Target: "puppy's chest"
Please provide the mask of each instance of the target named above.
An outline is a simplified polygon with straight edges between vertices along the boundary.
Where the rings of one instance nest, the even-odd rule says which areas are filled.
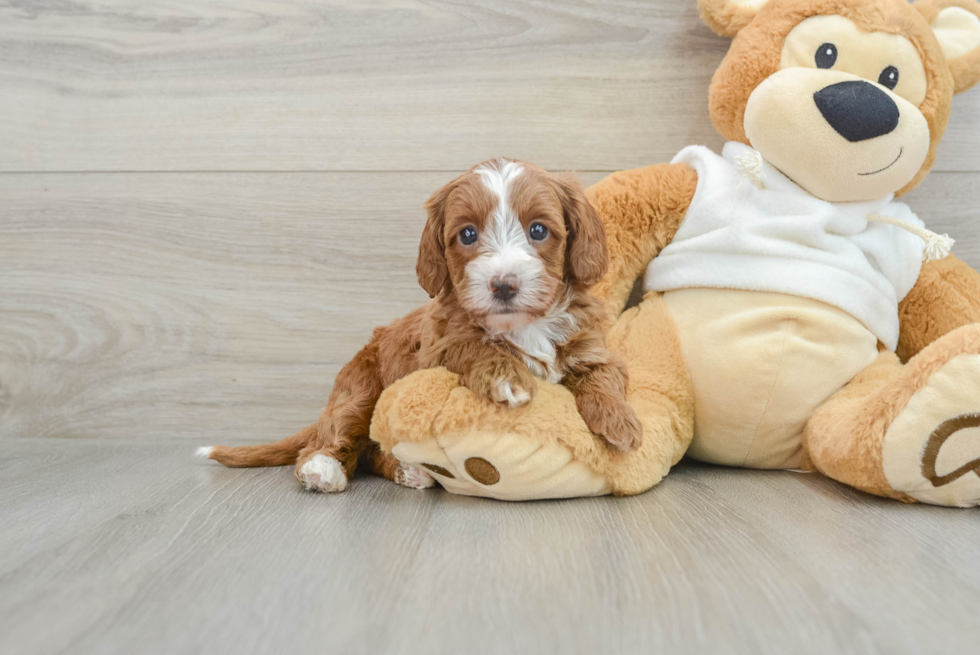
[[[502,338],[517,350],[533,375],[552,383],[559,383],[565,375],[564,363],[559,349],[576,330],[575,321],[569,314],[565,313],[555,317],[546,317],[538,320],[524,328],[503,334]]]

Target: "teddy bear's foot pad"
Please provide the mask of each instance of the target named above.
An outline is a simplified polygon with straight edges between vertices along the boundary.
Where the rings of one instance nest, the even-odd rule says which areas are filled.
[[[980,506],[980,354],[969,353],[956,356],[935,372],[913,396],[886,432],[882,454],[883,469],[889,482],[894,488],[924,503],[963,507]]]
[[[463,433],[446,435],[429,442],[397,444],[392,451],[403,464],[423,468],[445,488],[455,494],[489,497],[504,500],[516,500],[601,495],[610,492],[604,479],[582,463],[573,460],[571,451],[556,443],[544,444],[534,442],[515,434],[470,430]]]

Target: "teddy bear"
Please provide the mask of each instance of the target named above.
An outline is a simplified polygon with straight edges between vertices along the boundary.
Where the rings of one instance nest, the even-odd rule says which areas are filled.
[[[950,113],[952,97],[980,81],[980,2],[972,0],[699,0],[700,16],[715,33],[734,39],[710,86],[711,120],[728,142],[719,154],[697,145],[683,149],[672,162],[613,174],[587,190],[606,227],[610,270],[593,291],[608,304],[608,343],[629,365],[628,401],[644,426],[643,445],[633,453],[612,452],[587,432],[568,390],[542,381],[535,401],[517,410],[502,409],[480,401],[443,368],[417,372],[384,391],[376,410],[370,436],[404,463],[424,467],[449,492],[508,500],[639,493],[655,486],[682,457],[733,467],[812,470],[868,493],[903,501],[966,507],[980,505],[980,274],[949,253],[950,239],[930,232],[900,197],[918,185],[930,171]],[[645,293],[637,306],[623,310],[639,280]]]

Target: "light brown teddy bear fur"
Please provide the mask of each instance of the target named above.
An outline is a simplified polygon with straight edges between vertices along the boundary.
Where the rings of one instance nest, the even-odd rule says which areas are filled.
[[[947,60],[947,66],[954,79],[954,86],[953,93],[958,94],[964,92],[980,82],[980,58],[975,52],[970,56],[964,56],[951,60]],[[976,13],[976,3],[972,0],[918,0],[913,6],[921,13],[928,23],[933,24],[941,10],[950,7],[960,7],[972,13]]]

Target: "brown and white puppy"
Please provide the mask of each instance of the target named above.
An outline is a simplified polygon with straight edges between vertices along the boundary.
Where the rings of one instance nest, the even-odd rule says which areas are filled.
[[[434,300],[388,326],[376,329],[370,343],[342,369],[318,423],[276,444],[231,448],[220,446],[201,449],[200,454],[232,467],[297,464],[296,475],[308,490],[343,491],[359,464],[400,484],[421,488],[433,485],[433,479],[419,468],[402,466],[392,455],[381,452],[368,436],[373,409],[383,389],[416,370],[441,366],[461,375],[462,383],[479,396],[514,409],[534,399],[538,378],[565,385],[574,394],[580,413],[592,432],[623,452],[640,446],[643,429],[626,401],[626,368],[605,346],[602,330],[603,306],[586,291],[605,274],[609,262],[602,222],[573,177],[551,174],[529,163],[500,159],[482,163],[437,191],[427,202],[428,220],[422,235],[417,270],[420,283]]]

